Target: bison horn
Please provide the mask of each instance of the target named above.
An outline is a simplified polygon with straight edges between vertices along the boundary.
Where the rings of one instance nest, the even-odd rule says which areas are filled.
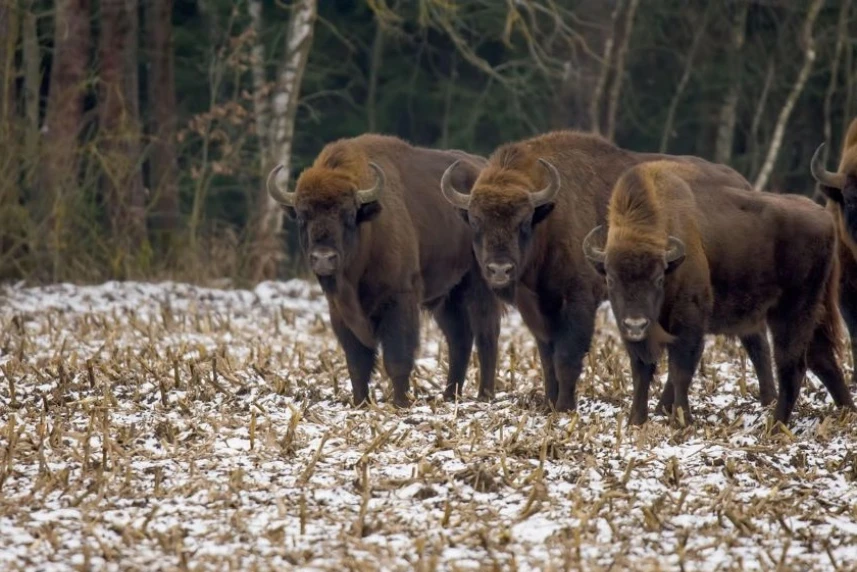
[[[686,248],[684,243],[679,239],[673,236],[669,236],[668,247],[665,254],[665,262],[668,264],[677,260],[685,255]]]
[[[469,207],[471,196],[460,192],[455,189],[452,184],[452,175],[454,171],[459,164],[461,160],[456,160],[446,169],[442,176],[440,184],[443,195],[453,206],[466,211]]]
[[[269,194],[272,199],[281,204],[289,207],[293,207],[295,202],[295,193],[283,190],[277,183],[276,180],[277,176],[284,167],[281,163],[271,171],[267,179],[267,189]]]
[[[588,259],[593,262],[603,264],[606,258],[606,253],[601,249],[595,246],[596,239],[601,239],[603,234],[603,225],[598,225],[589,232],[584,239],[583,244],[583,251]]]
[[[816,181],[822,185],[842,190],[845,185],[845,178],[844,174],[827,171],[822,162],[821,156],[825,143],[821,143],[811,159],[810,168],[812,175]]]
[[[533,207],[538,207],[544,205],[553,201],[561,186],[561,178],[559,172],[555,166],[545,159],[539,158],[538,161],[543,165],[550,175],[550,180],[547,186],[538,192],[531,194],[530,199]]]
[[[374,162],[368,162],[375,175],[375,184],[368,189],[358,190],[356,194],[358,204],[365,204],[378,201],[385,187],[386,179],[383,169]]]

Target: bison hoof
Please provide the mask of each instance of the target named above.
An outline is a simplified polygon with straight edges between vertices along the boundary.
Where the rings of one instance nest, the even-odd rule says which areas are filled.
[[[629,426],[641,426],[645,424],[648,420],[648,415],[646,411],[638,412],[632,412],[629,418],[628,423]]]
[[[461,394],[457,392],[454,386],[453,387],[449,387],[444,391],[443,396],[444,401],[450,402],[454,402],[461,399]]]
[[[566,398],[560,397],[554,405],[554,409],[558,412],[570,412],[576,410],[576,404],[574,400],[570,398]]]
[[[494,391],[480,391],[476,399],[481,402],[490,402],[494,400],[495,396]]]
[[[777,395],[765,392],[760,394],[759,399],[762,407],[766,407],[772,404],[776,400],[776,396]]]
[[[410,407],[412,403],[411,399],[406,396],[395,396],[393,399],[393,404],[395,408],[400,409],[406,409]]]

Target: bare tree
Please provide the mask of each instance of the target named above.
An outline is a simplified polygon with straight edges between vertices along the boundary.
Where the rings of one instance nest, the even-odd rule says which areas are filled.
[[[156,237],[168,244],[172,242],[179,226],[180,218],[178,188],[178,171],[176,145],[177,118],[172,27],[172,14],[173,0],[152,0],[145,5],[147,49],[149,56],[148,83],[148,99],[151,110],[150,130],[152,137],[150,148],[150,183],[154,196],[154,207],[152,213],[152,224]]]
[[[35,11],[35,0],[30,0],[23,15],[22,28],[22,53],[24,77],[24,106],[26,121],[24,134],[25,142],[25,152],[27,157],[36,157],[38,152],[39,134],[39,95],[42,78],[41,71],[41,57],[37,33],[37,19]]]
[[[823,151],[823,164],[827,164],[830,150],[833,145],[833,141],[831,113],[832,101],[834,93],[838,84],[840,63],[843,50],[848,39],[848,22],[851,0],[841,0],[841,4],[838,19],[835,45],[833,58],[830,65],[830,78],[824,100],[824,139],[827,144]],[[846,124],[849,118],[845,117]]]
[[[76,169],[78,148],[77,139],[83,124],[83,108],[91,39],[90,26],[90,0],[57,0],[55,12],[55,41],[46,113],[43,128],[43,152],[41,166],[42,181],[40,199],[37,204],[49,221],[47,237],[52,257],[52,277],[57,280],[62,260],[62,252],[66,225],[63,215],[63,205],[77,185]]]
[[[15,98],[14,79],[16,74],[15,55],[18,33],[18,8],[11,3],[3,2],[0,6],[0,123],[0,134],[10,136],[11,123],[15,110]]]
[[[100,38],[99,130],[103,177],[102,185],[108,208],[114,245],[125,257],[144,241],[146,233],[145,222],[145,202],[139,165],[140,158],[139,143],[140,136],[137,61],[138,20],[136,0],[115,0],[101,3]]]
[[[292,144],[301,83],[312,43],[314,26],[317,10],[317,0],[299,0],[293,4],[286,37],[286,49],[271,99],[270,110],[264,93],[258,93],[265,86],[264,50],[259,37],[261,29],[261,1],[251,0],[249,7],[252,21],[257,33],[257,43],[253,52],[253,67],[254,87],[257,92],[254,98],[257,116],[257,131],[263,121],[262,130],[258,133],[263,154],[262,169],[265,173],[277,163],[284,165],[283,172],[287,178],[290,171]],[[283,229],[283,214],[280,205],[270,197],[263,184],[260,188],[254,233],[257,245],[256,277],[271,276],[274,270],[271,259],[267,254],[272,243]]]
[[[719,114],[714,153],[714,162],[727,164],[731,159],[741,80],[741,53],[746,37],[746,24],[749,2],[737,3],[736,11],[733,16],[732,31],[728,54],[730,70],[732,74],[725,98]]]
[[[628,51],[633,30],[634,17],[640,0],[630,0],[624,15],[622,34],[619,39],[616,48],[615,62],[613,79],[607,103],[606,121],[604,133],[607,138],[613,140],[615,135],[615,131],[619,99],[625,73],[625,59]]]
[[[751,122],[749,137],[751,158],[748,173],[754,173],[758,170],[759,156],[759,132],[767,105],[769,95],[776,73],[776,60],[772,55],[768,61],[764,81]]]
[[[695,57],[705,33],[707,23],[710,11],[710,4],[707,4],[700,21],[698,22],[694,21],[692,24],[696,29],[690,48],[686,56],[681,77],[669,105],[665,121],[659,148],[659,153],[665,153],[667,149],[670,137],[673,135],[673,125],[677,108],[686,88],[692,74]]]
[[[617,0],[614,8],[610,14],[610,23],[609,32],[604,42],[603,55],[599,73],[595,85],[589,106],[590,130],[596,133],[600,133],[600,124],[603,94],[606,88],[608,79],[610,74],[613,50],[616,34],[617,19],[623,5],[623,0]]]
[[[808,78],[816,58],[815,41],[813,35],[814,24],[825,0],[812,0],[807,13],[801,32],[800,41],[804,54],[804,59],[798,75],[779,114],[765,160],[754,184],[755,190],[762,190],[767,184],[775,164],[789,118],[796,102]]]
[[[377,14],[375,18],[376,26],[375,33],[372,46],[366,104],[367,121],[368,131],[373,133],[377,128],[377,117],[376,108],[378,77],[379,72],[382,62],[384,47],[384,23]]]

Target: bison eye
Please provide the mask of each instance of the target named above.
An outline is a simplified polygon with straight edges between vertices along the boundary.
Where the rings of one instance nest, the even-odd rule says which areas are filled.
[[[611,289],[613,288],[614,284],[614,279],[612,276],[608,275],[606,278],[607,287]]]
[[[662,288],[664,284],[664,276],[662,275],[658,275],[654,280],[655,286],[658,288]]]

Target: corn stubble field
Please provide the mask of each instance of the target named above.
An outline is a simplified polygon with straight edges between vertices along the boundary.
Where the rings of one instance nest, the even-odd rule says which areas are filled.
[[[417,402],[409,412],[394,411],[382,398],[388,381],[377,373],[373,384],[380,406],[354,411],[344,359],[327,324],[325,300],[312,283],[263,283],[253,291],[208,289],[181,284],[108,283],[98,286],[7,287],[0,292],[0,568],[7,569],[314,569],[551,569],[620,570],[855,569],[857,557],[857,419],[837,414],[821,384],[811,377],[805,387],[789,434],[765,437],[768,412],[757,403],[754,373],[733,340],[711,339],[692,392],[697,424],[683,430],[656,416],[642,430],[625,427],[630,391],[628,364],[605,307],[600,314],[598,332],[579,390],[578,414],[546,414],[541,401],[541,377],[533,341],[513,311],[504,318],[498,398],[491,404],[475,402],[475,368],[470,369],[465,400],[456,405],[438,401],[447,366],[438,330],[426,322],[415,380]]]

